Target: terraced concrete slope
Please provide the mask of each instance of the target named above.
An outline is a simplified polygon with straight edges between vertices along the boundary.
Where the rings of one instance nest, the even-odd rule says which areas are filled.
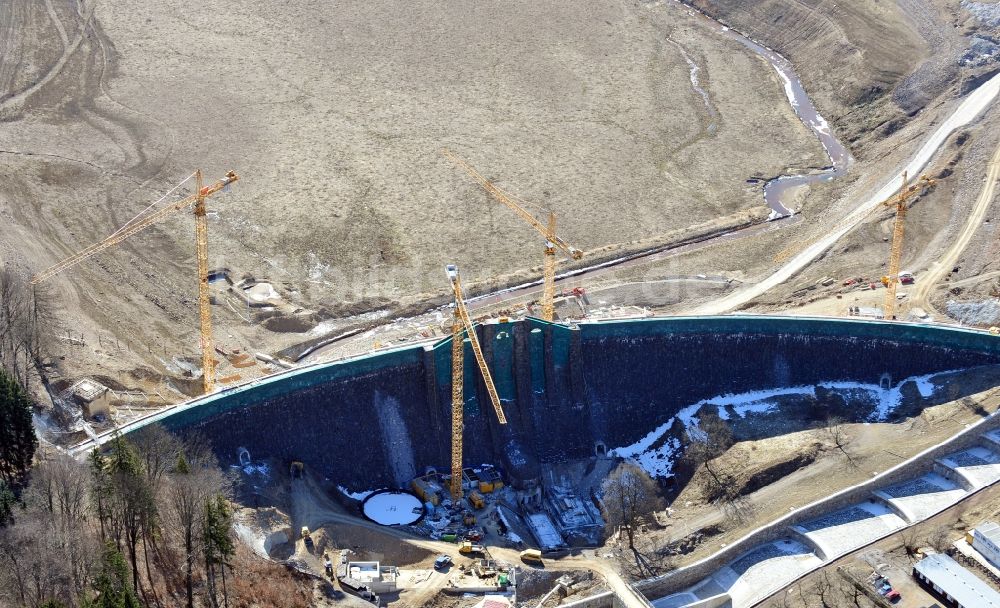
[[[998,440],[998,431],[994,429],[977,437],[978,444],[939,459],[933,463],[934,471],[874,491],[869,499],[831,510],[821,515],[789,525],[785,531],[789,536],[755,546],[698,583],[652,602],[655,608],[681,608],[713,598],[729,599],[733,608],[743,608],[755,605],[802,576],[870,543],[932,516],[957,503],[975,491],[1000,481],[1000,456],[991,450]]]

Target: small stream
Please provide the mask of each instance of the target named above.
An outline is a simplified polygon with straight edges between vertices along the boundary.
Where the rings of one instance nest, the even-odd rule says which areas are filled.
[[[783,56],[725,25],[680,0],[674,0],[694,13],[711,22],[721,34],[734,40],[767,60],[782,80],[786,96],[797,116],[819,139],[830,160],[830,165],[824,168],[821,172],[797,175],[783,175],[768,181],[764,187],[765,202],[772,211],[771,220],[794,214],[789,207],[798,189],[813,183],[831,180],[846,173],[853,160],[848,150],[833,134],[828,123],[819,113],[809,98],[791,63]],[[689,57],[684,53],[688,63],[692,63]]]

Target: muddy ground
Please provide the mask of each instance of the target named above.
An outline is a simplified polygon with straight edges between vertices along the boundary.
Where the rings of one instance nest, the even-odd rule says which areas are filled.
[[[473,288],[499,275],[538,272],[538,243],[532,233],[436,152],[446,144],[514,194],[556,210],[563,237],[586,250],[651,238],[760,205],[761,186],[745,180],[826,165],[817,141],[794,116],[777,77],[764,62],[672,2],[622,2],[600,7],[517,4],[492,6],[226,2],[207,13],[195,3],[148,6],[128,0],[98,3],[51,0],[43,5],[19,0],[0,7],[2,22],[11,24],[0,71],[2,130],[0,212],[9,222],[0,240],[0,259],[26,275],[107,234],[200,166],[211,181],[233,167],[242,180],[208,205],[219,212],[210,227],[212,266],[271,280],[291,311],[315,312],[290,321],[270,321],[221,301],[214,308],[217,340],[250,350],[274,352],[337,327],[337,321],[303,332],[325,318],[385,310],[389,316],[444,290],[441,264],[458,261]],[[863,176],[902,157],[936,115],[947,110],[964,77],[980,68],[945,72],[934,66],[955,56],[978,26],[966,13],[915,0],[894,5],[816,6],[801,20],[800,6],[776,1],[765,3],[718,2],[703,7],[790,56],[821,112],[830,117],[859,160],[852,177],[811,190],[800,202],[805,211],[837,213],[836,197],[869,186]],[[100,368],[130,370],[142,363],[161,373],[182,374],[174,358],[197,354],[190,218],[177,217],[49,282],[58,322],[50,349],[67,377]],[[768,268],[768,251],[736,245],[739,254],[694,263],[740,278]],[[913,114],[912,126],[874,129],[901,113]],[[705,97],[690,82],[692,65]],[[69,346],[74,330],[86,346]]]
[[[0,239],[0,258],[26,276],[105,236],[200,167],[210,181],[235,168],[242,180],[208,203],[219,214],[210,225],[211,266],[271,279],[293,307],[355,313],[446,290],[441,265],[457,261],[470,284],[539,263],[541,242],[506,209],[496,204],[436,151],[446,144],[516,195],[555,209],[564,238],[583,250],[649,237],[759,204],[760,187],[744,180],[825,165],[822,149],[789,108],[777,77],[763,62],[672,4],[656,6],[626,2],[602,6],[523,3],[498,5],[244,2],[233,0],[206,9],[199,3],[15,1],[0,6],[0,22],[10,25],[0,70],[1,212],[8,223]],[[179,216],[49,282],[61,327],[77,331],[89,345],[70,356],[107,367],[138,359],[163,371],[164,359],[197,353],[191,219]],[[214,310],[219,337],[262,351],[305,337],[270,333],[218,305]],[[129,343],[120,355],[89,346],[102,335]],[[709,102],[692,88],[688,58],[696,65]]]

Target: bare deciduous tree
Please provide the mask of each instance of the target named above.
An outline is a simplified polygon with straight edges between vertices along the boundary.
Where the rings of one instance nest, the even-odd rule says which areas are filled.
[[[50,600],[69,606],[77,606],[77,600],[89,581],[98,544],[87,525],[87,499],[88,483],[86,467],[66,455],[58,454],[38,463],[33,472],[32,483],[24,495],[25,509],[19,512],[16,524],[0,534],[0,588],[10,591],[26,605],[35,606]]]
[[[30,382],[34,373],[40,369],[43,358],[42,354],[46,335],[53,322],[53,317],[44,286],[30,285],[27,279],[16,274],[7,268],[0,269],[0,365],[5,369],[26,388],[31,386]]]
[[[736,464],[725,459],[724,455],[734,442],[731,429],[718,415],[716,411],[704,411],[700,413],[698,429],[687,432],[687,445],[684,457],[685,462],[691,470],[696,472],[702,467],[707,474],[701,478],[702,492],[708,500],[719,506],[728,518],[741,523],[751,520],[756,510],[750,500],[741,493],[743,485],[740,481],[740,469]]]
[[[844,420],[838,417],[835,416],[827,418],[824,432],[829,441],[833,444],[835,448],[842,452],[847,459],[851,467],[857,468],[857,465],[852,455],[847,451],[847,447],[850,445],[851,439],[847,432]]]
[[[193,579],[194,562],[198,555],[201,540],[200,535],[203,528],[202,521],[206,511],[206,504],[223,491],[227,484],[225,478],[219,470],[214,456],[201,442],[193,441],[177,456],[165,489],[166,497],[166,516],[175,524],[175,528],[181,532],[184,557],[184,562],[182,566],[185,582],[186,601],[188,608],[194,608],[193,592],[194,588]]]
[[[602,484],[602,501],[608,526],[622,531],[626,536],[629,548],[633,555],[637,567],[646,574],[650,574],[651,566],[636,546],[636,531],[643,518],[661,506],[662,502],[656,484],[642,468],[633,462],[625,461],[609,474]]]

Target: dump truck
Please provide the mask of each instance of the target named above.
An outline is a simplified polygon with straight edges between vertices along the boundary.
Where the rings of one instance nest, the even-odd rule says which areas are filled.
[[[475,509],[481,509],[485,507],[485,500],[483,496],[477,491],[473,491],[469,493],[468,498],[469,504]]]
[[[520,553],[520,558],[522,562],[529,563],[543,564],[541,551],[537,549],[526,549]]]

